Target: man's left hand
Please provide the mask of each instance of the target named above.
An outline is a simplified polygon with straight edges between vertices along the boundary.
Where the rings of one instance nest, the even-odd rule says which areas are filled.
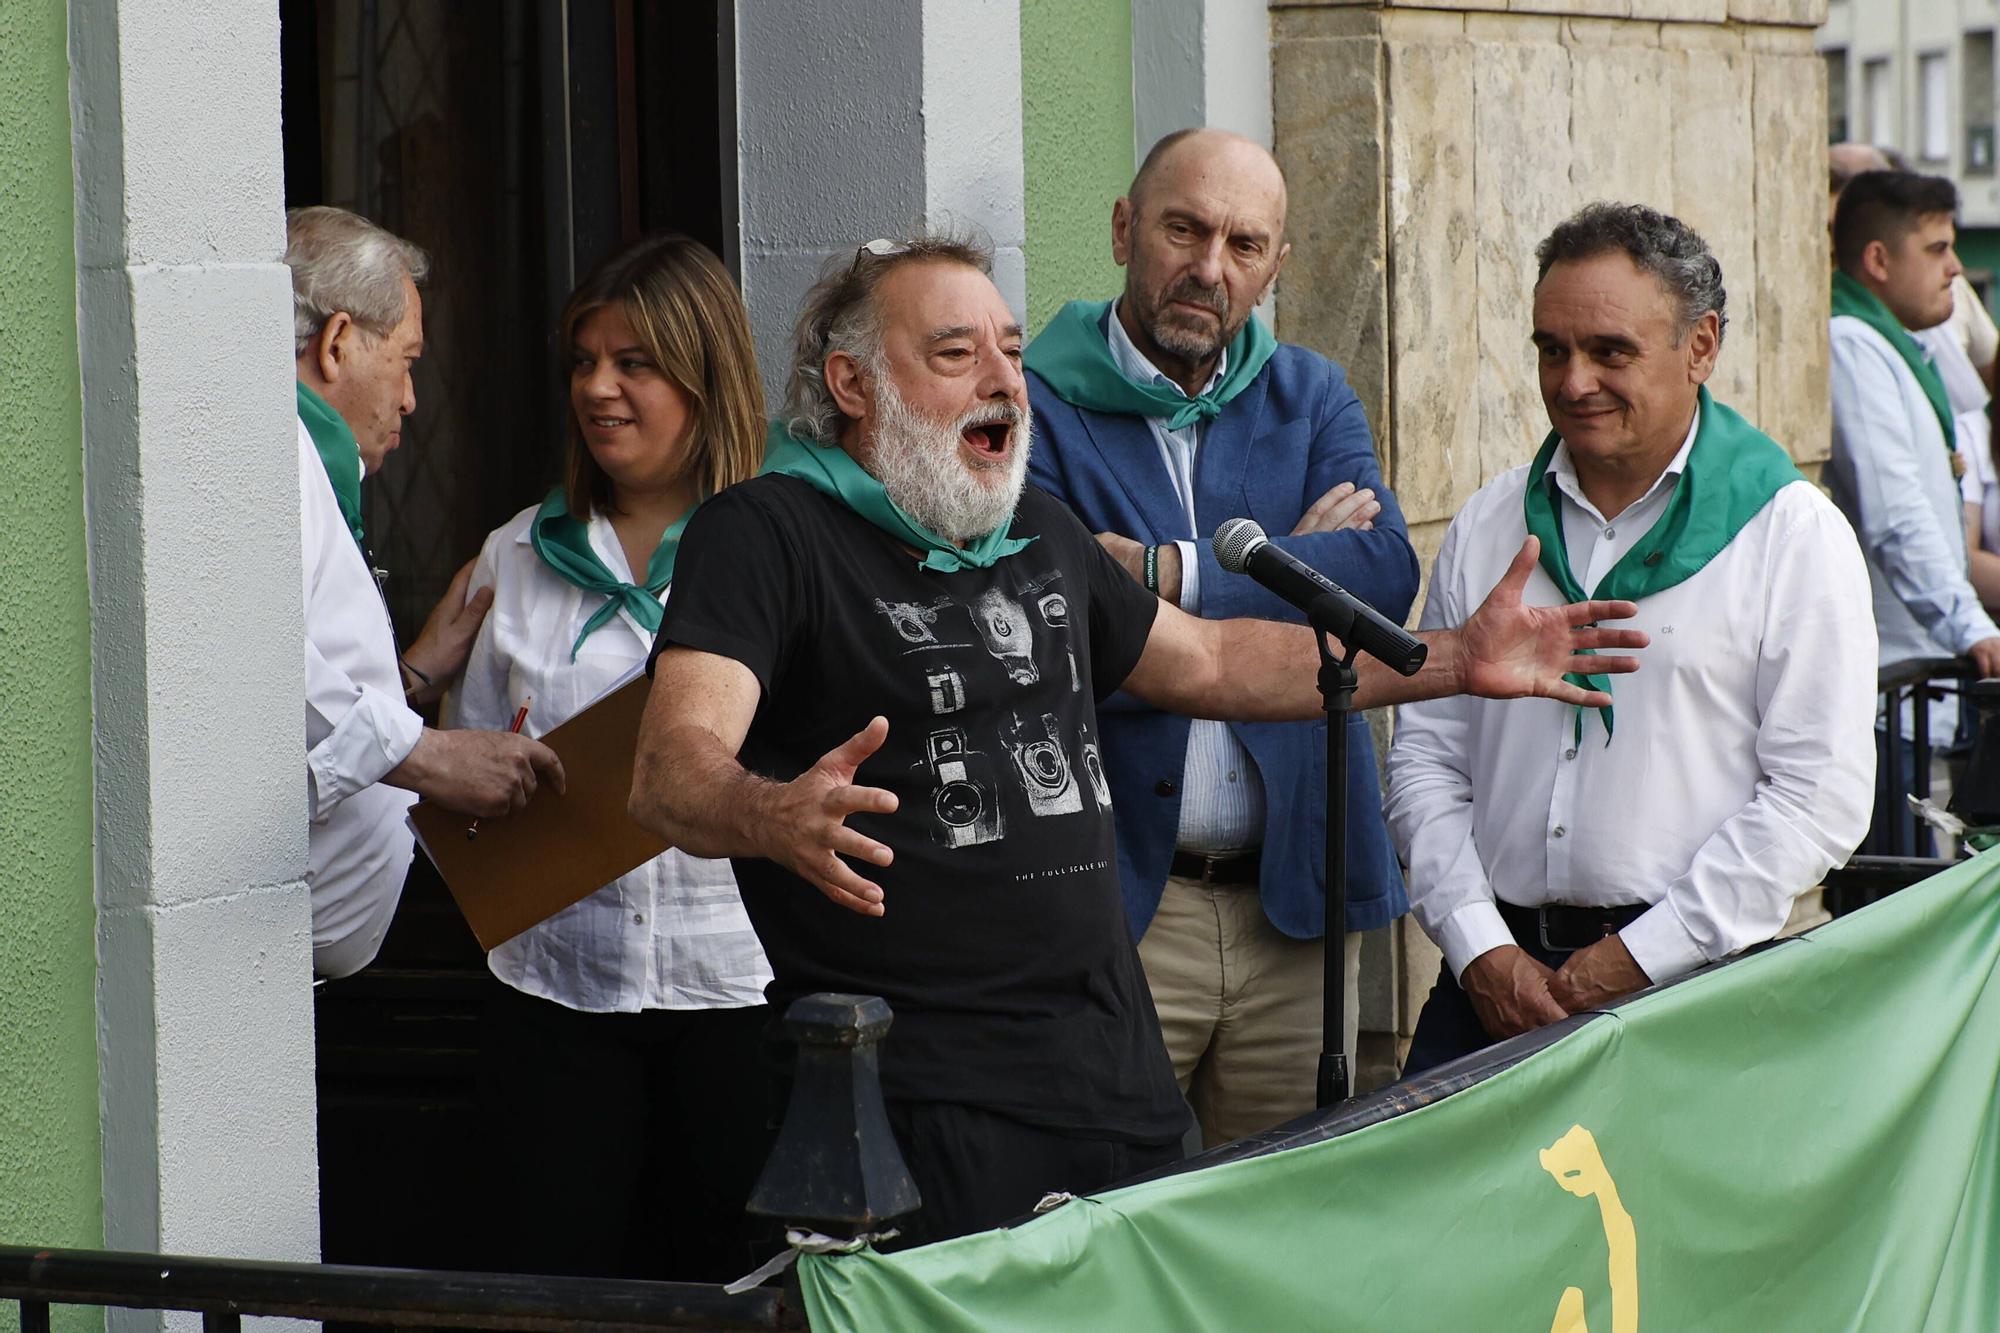
[[[1104,532],[1095,535],[1098,541],[1135,581],[1144,584],[1144,559],[1145,545],[1120,534]],[[1158,595],[1171,604],[1178,606],[1181,587],[1181,556],[1179,544],[1170,542],[1158,546],[1157,563]]]
[[[1650,985],[1651,980],[1634,960],[1619,935],[1614,934],[1574,953],[1556,973],[1550,985],[1550,995],[1570,1013],[1580,1012]]]
[[[1639,670],[1638,658],[1596,655],[1584,652],[1613,648],[1643,648],[1649,641],[1644,631],[1600,629],[1593,622],[1634,618],[1639,610],[1630,601],[1596,600],[1555,607],[1524,607],[1521,595],[1538,562],[1539,540],[1530,535],[1500,582],[1457,632],[1460,655],[1459,680],[1462,692],[1487,698],[1545,697],[1588,708],[1610,705],[1609,695],[1580,688],[1563,679],[1566,673],[1617,674]]]
[[[430,614],[418,636],[403,654],[404,664],[430,679],[413,682],[417,687],[407,694],[411,703],[427,703],[441,696],[463,671],[475,639],[494,598],[491,588],[480,588],[468,599],[466,592],[475,561],[468,561],[456,574],[443,597]]]

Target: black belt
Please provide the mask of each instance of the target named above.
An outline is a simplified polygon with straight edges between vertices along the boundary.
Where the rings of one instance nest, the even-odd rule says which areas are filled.
[[[1616,933],[1647,910],[1648,904],[1624,905],[1608,907],[1585,907],[1554,904],[1537,907],[1525,907],[1495,900],[1500,914],[1517,941],[1555,952],[1572,952],[1586,947]]]
[[[1257,885],[1260,879],[1261,849],[1248,850],[1212,856],[1177,850],[1172,857],[1171,872],[1173,876],[1211,885]]]

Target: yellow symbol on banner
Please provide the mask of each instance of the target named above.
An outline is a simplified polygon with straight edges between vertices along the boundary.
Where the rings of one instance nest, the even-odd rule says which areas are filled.
[[[1601,1157],[1594,1136],[1580,1125],[1574,1125],[1555,1143],[1539,1153],[1540,1162],[1562,1188],[1580,1198],[1597,1198],[1609,1253],[1608,1271],[1612,1302],[1612,1333],[1638,1333],[1639,1315],[1636,1234],[1632,1219],[1620,1202],[1617,1189]],[[1564,1290],[1550,1333],[1588,1333],[1582,1290],[1573,1286]]]

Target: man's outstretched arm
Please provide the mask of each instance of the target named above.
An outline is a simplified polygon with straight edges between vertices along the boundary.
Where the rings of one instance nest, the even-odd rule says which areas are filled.
[[[1637,605],[1624,601],[1593,601],[1557,607],[1524,607],[1520,596],[1537,562],[1539,543],[1530,536],[1505,575],[1463,626],[1418,634],[1431,649],[1423,670],[1406,678],[1368,657],[1357,657],[1356,709],[1466,693],[1491,698],[1544,697],[1588,707],[1609,703],[1607,695],[1577,687],[1564,679],[1565,673],[1620,674],[1639,669],[1637,658],[1582,654],[1644,647],[1648,637],[1641,631],[1596,628],[1595,621],[1632,618]],[[1145,649],[1123,688],[1159,708],[1193,716],[1231,720],[1300,720],[1318,717],[1324,708],[1317,687],[1317,648],[1310,628],[1255,620],[1206,621],[1161,604]]]
[[[856,769],[881,746],[887,734],[887,719],[878,717],[791,782],[780,783],[748,772],[736,759],[759,702],[761,687],[752,670],[732,658],[671,646],[659,655],[640,733],[628,811],[635,822],[692,855],[704,857],[763,857],[784,866],[845,908],[869,915],[883,914],[882,888],[855,872],[842,855],[886,867],[893,859],[891,848],[844,826],[846,816],[857,813],[893,814],[899,802],[892,792],[852,784]]]

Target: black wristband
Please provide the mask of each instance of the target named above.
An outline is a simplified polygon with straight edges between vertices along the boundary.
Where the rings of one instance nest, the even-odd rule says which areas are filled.
[[[1158,595],[1160,590],[1158,563],[1160,549],[1158,545],[1148,545],[1144,548],[1143,559],[1143,580],[1146,591]]]

